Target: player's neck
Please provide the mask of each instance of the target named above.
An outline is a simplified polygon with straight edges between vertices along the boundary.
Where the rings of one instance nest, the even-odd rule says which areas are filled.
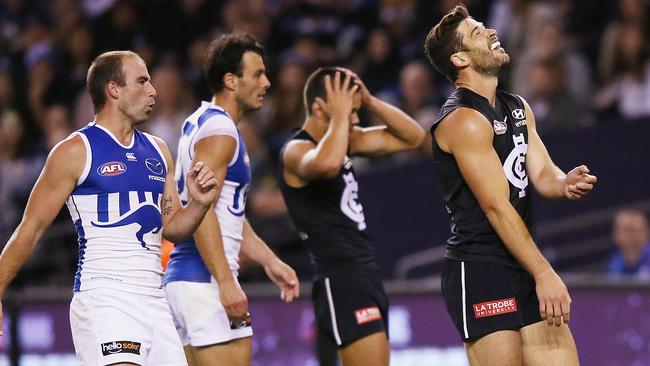
[[[478,73],[472,70],[467,70],[469,72],[461,73],[455,83],[457,87],[461,87],[469,89],[478,94],[486,98],[493,107],[495,106],[496,100],[495,101],[496,90],[498,83],[498,76],[486,76]]]
[[[327,131],[328,127],[327,121],[320,121],[316,116],[310,115],[312,116],[308,116],[303,126],[303,130],[304,130],[313,138],[317,141],[320,141]]]
[[[117,109],[112,109],[107,106],[105,106],[101,111],[96,114],[95,119],[95,123],[103,127],[112,133],[115,138],[121,143],[127,147],[132,141],[135,127],[133,120]]]
[[[225,93],[220,93],[214,95],[212,99],[212,103],[224,109],[233,120],[236,126],[238,125],[244,113],[243,109],[240,109],[236,99],[232,96]]]

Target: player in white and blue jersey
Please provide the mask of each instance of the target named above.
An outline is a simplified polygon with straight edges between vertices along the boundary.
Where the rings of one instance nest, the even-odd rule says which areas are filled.
[[[262,48],[252,36],[244,34],[227,34],[212,42],[206,65],[207,80],[214,94],[212,102],[205,102],[183,123],[177,159],[179,170],[176,179],[181,199],[187,199],[188,187],[183,175],[199,160],[215,172],[220,189],[220,195],[213,210],[208,213],[192,239],[177,243],[169,261],[165,278],[165,292],[190,365],[226,365],[230,366],[249,365],[251,361],[251,318],[247,310],[247,300],[237,281],[238,262],[240,250],[253,260],[263,265],[268,275],[282,290],[282,298],[287,302],[298,296],[299,286],[295,272],[278,258],[254,232],[245,217],[246,196],[251,178],[250,166],[245,144],[237,128],[239,121],[246,112],[261,108],[264,95],[270,84],[265,72]]]
[[[184,353],[162,290],[161,237],[177,241],[184,240],[194,232],[217,195],[216,180],[211,170],[199,162],[186,172],[187,204],[183,208],[175,190],[173,161],[166,145],[162,140],[139,131],[135,127],[146,120],[153,108],[155,93],[144,61],[131,51],[116,51],[101,54],[88,69],[87,83],[96,114],[95,120],[54,147],[32,192],[22,221],[0,256],[0,295],[29,255],[47,227],[66,202],[79,237],[79,259],[70,311],[71,327],[76,352],[82,365],[187,365]]]

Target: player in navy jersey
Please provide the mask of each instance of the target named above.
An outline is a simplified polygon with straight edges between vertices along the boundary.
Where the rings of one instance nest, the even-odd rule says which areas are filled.
[[[442,108],[441,115],[431,128],[433,139],[433,157],[450,218],[452,235],[448,242],[442,273],[442,292],[449,312],[464,342],[470,365],[578,365],[577,350],[568,326],[571,299],[564,283],[538,249],[531,235],[530,182],[540,195],[547,198],[579,199],[592,190],[597,179],[584,164],[565,174],[554,164],[536,131],[535,119],[529,105],[519,96],[497,90],[498,74],[501,66],[509,62],[509,56],[502,47],[495,32],[469,16],[466,7],[459,5],[452,10],[428,33],[424,49],[431,63],[457,87]]]
[[[88,70],[87,83],[96,114],[96,119],[54,147],[32,192],[22,221],[5,247],[0,258],[0,295],[12,279],[63,205],[67,204],[79,237],[79,260],[70,312],[71,326],[76,353],[82,365],[186,365],[183,349],[162,290],[162,267],[160,261],[160,247],[163,236],[172,241],[181,241],[192,235],[217,196],[217,184],[214,174],[203,163],[197,162],[186,176],[190,202],[183,208],[174,185],[174,167],[170,152],[162,140],[137,130],[136,126],[145,121],[153,109],[156,94],[144,61],[135,53],[128,51],[114,51],[97,56]]]
[[[295,272],[277,257],[255,233],[245,217],[246,198],[251,176],[249,159],[244,142],[237,127],[244,113],[262,108],[263,98],[270,85],[264,64],[263,49],[252,36],[245,34],[228,34],[218,38],[211,44],[205,64],[208,83],[214,94],[210,102],[205,102],[182,124],[182,135],[179,142],[177,183],[182,201],[186,198],[188,189],[183,172],[190,169],[197,161],[202,161],[215,172],[220,189],[214,208],[208,213],[192,239],[177,243],[168,265],[165,280],[165,291],[190,365],[204,365],[245,366],[251,364],[251,338],[253,334],[246,296],[237,282],[239,251],[263,266],[267,274],[281,289],[281,298],[290,303],[299,293],[299,285]]]
[[[424,130],[411,118],[400,110],[372,96],[358,77],[349,70],[341,68],[319,68],[308,78],[304,91],[304,102],[308,115],[302,128],[287,142],[281,154],[281,188],[290,214],[309,250],[315,270],[312,298],[319,331],[330,337],[338,346],[342,365],[389,365],[388,327],[388,301],[379,275],[374,253],[367,234],[363,208],[359,199],[359,188],[350,159],[351,155],[376,156],[418,147],[425,137]],[[363,106],[387,125],[368,128],[359,128],[357,112]]]

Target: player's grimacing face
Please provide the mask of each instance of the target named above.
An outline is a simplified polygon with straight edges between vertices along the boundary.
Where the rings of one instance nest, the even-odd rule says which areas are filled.
[[[495,30],[486,28],[483,24],[470,17],[459,24],[458,31],[461,35],[463,40],[464,51],[468,53],[472,61],[472,66],[479,72],[483,74],[496,75],[502,65],[507,64],[510,60],[509,56],[501,46]]]
[[[263,58],[259,54],[249,51],[244,53],[242,60],[242,76],[238,77],[239,81],[237,95],[238,102],[247,110],[258,110],[262,107],[264,97],[271,84],[267,76]]]
[[[122,69],[124,74],[126,86],[121,87],[121,92],[119,104],[119,108],[137,124],[141,123],[147,120],[153,109],[155,102],[156,91],[151,83],[151,79],[144,61],[138,57],[125,57],[122,61]]]

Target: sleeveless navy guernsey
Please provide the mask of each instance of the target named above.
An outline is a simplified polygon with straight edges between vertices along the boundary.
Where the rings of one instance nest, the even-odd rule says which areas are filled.
[[[493,146],[499,158],[509,185],[509,201],[524,221],[529,231],[532,229],[532,220],[529,184],[525,164],[528,147],[528,134],[524,103],[519,96],[496,90],[496,104],[494,109],[486,98],[466,88],[457,88],[442,107],[440,118],[431,127],[432,137],[436,127],[450,113],[458,108],[468,108],[476,110],[485,117],[485,123],[489,123],[494,130]],[[494,262],[520,268],[520,264],[511,255],[491,225],[472,192],[461,174],[454,156],[441,150],[434,138],[432,143],[434,164],[451,221],[451,236],[448,240],[446,258],[463,261],[483,261]]]
[[[307,245],[315,271],[316,280],[335,274],[356,273],[364,273],[379,274],[373,249],[368,238],[363,208],[359,200],[359,189],[350,158],[346,156],[338,175],[332,178],[317,179],[300,188],[295,188],[286,184],[282,175],[283,164],[280,158],[280,184],[290,216],[297,227],[301,238]],[[317,143],[306,131],[300,130],[289,140],[306,140]]]

